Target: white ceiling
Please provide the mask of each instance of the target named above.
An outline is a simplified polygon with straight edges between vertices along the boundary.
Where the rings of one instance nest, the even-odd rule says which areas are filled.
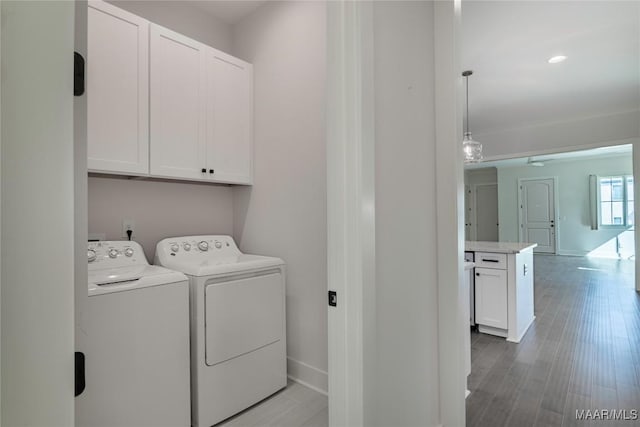
[[[256,10],[259,6],[263,5],[267,0],[184,0],[184,2],[193,6],[208,14],[218,18],[228,24],[233,25]]]
[[[471,69],[475,73],[469,78],[471,131],[475,133],[534,124],[634,110],[640,106],[640,52],[639,39],[640,1],[483,1],[465,0],[462,7],[463,36],[462,41],[462,69]],[[548,57],[564,54],[569,58],[560,64],[547,64]]]
[[[603,147],[586,150],[567,152],[526,157],[485,162],[465,165],[465,169],[470,170],[491,167],[502,168],[524,166],[532,162],[536,162],[540,163],[538,167],[558,162],[567,161],[571,161],[579,159],[600,158],[627,155],[632,155],[632,144],[626,144],[617,146]]]

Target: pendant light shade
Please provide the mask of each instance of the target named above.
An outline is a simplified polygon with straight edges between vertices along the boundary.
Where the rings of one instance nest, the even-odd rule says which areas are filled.
[[[468,83],[468,77],[474,73],[470,69],[461,73],[465,77],[466,89],[466,127],[463,140],[463,150],[465,163],[476,163],[482,161],[483,157],[482,152],[482,144],[479,142],[474,140],[469,129],[469,106]]]

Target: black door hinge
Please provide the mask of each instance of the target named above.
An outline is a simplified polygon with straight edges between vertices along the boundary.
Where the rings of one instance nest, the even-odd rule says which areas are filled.
[[[328,302],[329,306],[337,307],[337,295],[336,291],[328,291]]]
[[[79,396],[85,389],[86,384],[85,375],[85,358],[84,353],[80,352],[75,352],[75,397]]]
[[[85,61],[83,57],[78,52],[74,52],[74,96],[80,96],[84,94],[85,90]]]

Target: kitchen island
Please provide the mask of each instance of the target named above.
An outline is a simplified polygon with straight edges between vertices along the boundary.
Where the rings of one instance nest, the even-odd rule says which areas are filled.
[[[519,343],[522,338],[534,320],[533,257],[533,249],[538,244],[524,243],[468,241],[465,244],[465,252],[473,252],[475,267],[474,275],[475,283],[475,322],[478,326],[479,332],[504,337],[511,342]]]

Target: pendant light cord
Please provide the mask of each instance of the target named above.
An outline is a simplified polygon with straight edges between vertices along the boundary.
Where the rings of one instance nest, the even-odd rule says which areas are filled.
[[[465,76],[466,86],[466,132],[468,135],[469,129],[469,99],[468,80],[468,76],[469,75]]]
[[[474,73],[470,70],[466,70],[461,74],[465,77],[466,93],[466,129],[465,133],[468,134],[470,126],[469,125],[469,94],[468,81],[468,77]]]

